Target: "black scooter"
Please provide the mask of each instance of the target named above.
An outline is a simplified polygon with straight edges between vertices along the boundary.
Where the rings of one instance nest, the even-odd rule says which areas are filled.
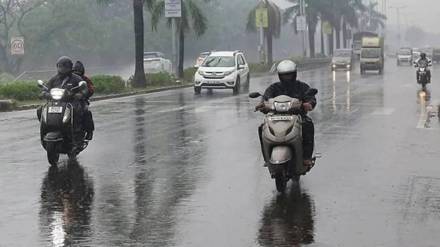
[[[85,81],[81,81],[78,86],[70,89],[66,89],[54,88],[50,90],[44,85],[43,81],[39,80],[38,85],[42,90],[48,102],[37,111],[38,118],[41,124],[40,129],[41,144],[47,152],[48,163],[52,166],[57,166],[60,154],[67,154],[70,159],[75,159],[77,155],[87,147],[88,143],[85,138],[86,133],[83,129],[78,114],[80,112],[77,108],[81,107],[79,103],[73,103],[75,97],[82,94],[87,88],[87,84]]]
[[[416,74],[417,76],[417,83],[422,85],[422,90],[425,91],[426,91],[426,85],[431,82],[429,77],[428,79],[429,67],[433,65],[432,64],[431,62],[424,64],[425,63],[420,64],[415,62],[413,66],[417,68]]]

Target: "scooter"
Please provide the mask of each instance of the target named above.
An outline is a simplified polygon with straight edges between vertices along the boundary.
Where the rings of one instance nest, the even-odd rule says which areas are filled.
[[[78,86],[70,89],[53,88],[50,90],[44,85],[43,81],[39,80],[38,85],[42,90],[47,100],[46,104],[37,110],[37,115],[40,122],[40,132],[41,144],[46,151],[48,161],[51,166],[57,166],[60,154],[67,154],[70,159],[75,159],[77,155],[87,147],[88,143],[85,139],[85,132],[80,123],[76,118],[77,112],[72,99],[75,95],[80,94],[85,90],[87,90],[87,84],[85,81],[81,81]]]
[[[259,110],[265,114],[264,122],[259,131],[263,156],[265,161],[265,165],[268,169],[271,176],[275,181],[276,187],[278,192],[284,192],[286,187],[287,182],[291,179],[294,181],[299,181],[300,176],[305,174],[311,169],[305,166],[304,167],[303,150],[302,125],[304,120],[301,114],[303,111],[302,106],[303,100],[289,97],[290,96],[282,95],[263,102],[264,106]],[[318,93],[317,89],[309,89],[305,96],[314,96]],[[262,96],[259,92],[250,93],[249,98],[257,98]],[[313,157],[313,167],[317,157]]]
[[[422,90],[424,91],[426,90],[426,86],[429,82],[430,84],[430,78],[428,78],[428,72],[429,68],[428,67],[432,66],[432,64],[431,62],[425,63],[419,63],[415,62],[414,65],[417,69],[416,73],[417,77],[417,83],[422,85]]]

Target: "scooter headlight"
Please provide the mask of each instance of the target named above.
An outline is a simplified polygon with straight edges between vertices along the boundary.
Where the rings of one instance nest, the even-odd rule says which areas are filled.
[[[70,121],[71,109],[67,107],[65,110],[63,118],[63,123],[66,124]]]
[[[425,72],[426,68],[422,67],[420,68],[420,72]]]
[[[274,105],[275,111],[280,112],[285,112],[289,111],[289,108],[290,110],[292,105],[291,102],[274,102]]]
[[[52,90],[51,88],[50,94],[53,100],[61,100],[63,98],[65,91],[64,89],[54,88]]]

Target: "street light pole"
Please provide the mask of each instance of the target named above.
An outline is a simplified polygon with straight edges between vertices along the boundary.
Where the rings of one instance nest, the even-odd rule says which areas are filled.
[[[401,31],[400,16],[400,10],[406,8],[406,6],[391,6],[388,8],[392,9],[396,9],[397,24],[398,32],[397,38],[398,36],[399,47],[401,47],[402,43],[401,35]]]
[[[302,40],[303,56],[306,57],[307,55],[307,49],[306,45],[307,41],[306,33],[307,29],[306,27],[303,31],[302,29]],[[306,18],[305,7],[305,0],[301,0],[299,1],[300,7],[300,15],[302,18]]]

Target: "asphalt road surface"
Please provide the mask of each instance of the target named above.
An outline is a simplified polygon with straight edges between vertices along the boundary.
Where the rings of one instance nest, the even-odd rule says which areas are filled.
[[[319,89],[317,109],[311,115],[316,124],[316,151],[322,154],[315,168],[296,185],[290,185],[286,194],[279,194],[263,163],[257,135],[257,127],[263,119],[262,114],[252,112],[257,100],[249,99],[245,93],[234,97],[231,91],[216,91],[195,96],[191,88],[97,102],[92,107],[97,129],[94,140],[76,162],[68,162],[64,156],[57,171],[49,169],[45,154],[39,142],[39,124],[34,110],[0,114],[0,246],[211,246],[215,247],[270,246],[412,246],[438,246],[440,239],[440,125],[433,105],[440,96],[440,70],[433,69],[433,83],[429,86],[430,100],[419,96],[419,88],[415,81],[415,68],[397,66],[390,60],[383,75],[371,74],[360,76],[358,71],[332,73],[326,68],[300,73],[300,78]],[[268,77],[251,79],[251,91],[262,91],[274,78]]]

